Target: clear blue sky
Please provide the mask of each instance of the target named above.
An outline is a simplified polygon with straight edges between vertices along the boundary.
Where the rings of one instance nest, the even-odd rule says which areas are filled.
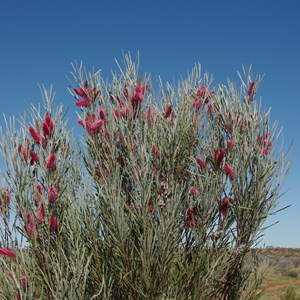
[[[300,4],[296,1],[266,1],[262,0],[216,1],[173,1],[64,1],[29,1],[0,0],[0,96],[1,112],[9,115],[22,113],[28,103],[41,101],[38,84],[43,83],[47,86],[53,83],[57,94],[56,102],[62,101],[66,107],[70,105],[69,116],[75,115],[74,101],[66,89],[68,82],[66,78],[71,69],[70,62],[83,60],[87,67],[102,68],[104,75],[108,75],[111,68],[115,68],[114,58],[121,59],[121,50],[129,51],[134,55],[139,49],[141,56],[141,69],[154,75],[159,73],[163,79],[172,81],[180,74],[185,75],[195,62],[200,62],[204,69],[213,74],[216,82],[225,82],[227,77],[237,79],[236,71],[241,69],[242,64],[253,65],[254,72],[266,75],[260,91],[265,107],[272,106],[272,116],[283,126],[286,145],[293,144],[290,156],[292,168],[284,189],[289,192],[282,197],[279,208],[289,204],[293,206],[271,218],[273,222],[280,220],[279,224],[268,230],[264,239],[265,245],[300,247],[300,133],[300,91]],[[4,122],[1,115],[0,126]]]

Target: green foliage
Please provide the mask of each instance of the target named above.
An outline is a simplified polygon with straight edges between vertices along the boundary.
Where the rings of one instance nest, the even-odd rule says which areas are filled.
[[[25,115],[20,121],[20,128],[16,128],[14,118],[7,122],[6,134],[2,134],[1,147],[6,166],[3,176],[7,188],[11,191],[10,202],[1,200],[1,249],[14,249],[17,257],[9,259],[7,254],[0,255],[0,261],[3,271],[0,275],[0,296],[7,299],[140,299],[257,299],[256,291],[261,278],[257,263],[248,273],[242,270],[245,256],[261,237],[263,224],[278,202],[281,180],[286,174],[287,165],[277,143],[280,133],[270,122],[270,111],[260,112],[260,105],[254,100],[261,78],[252,79],[250,71],[245,72],[246,78],[238,90],[233,83],[212,86],[211,78],[206,74],[201,78],[199,65],[195,67],[190,75],[175,86],[160,83],[159,94],[153,91],[149,75],[141,79],[136,65],[127,54],[124,68],[120,68],[120,74],[114,74],[110,85],[102,79],[100,72],[87,73],[81,65],[75,65],[73,73],[75,84],[70,90],[80,108],[79,119],[83,132],[81,142],[76,142],[67,128],[62,106],[53,109],[53,93],[43,89],[44,109],[31,107],[29,123]],[[38,160],[33,157],[30,150],[37,154]],[[56,158],[49,159],[54,153]]]

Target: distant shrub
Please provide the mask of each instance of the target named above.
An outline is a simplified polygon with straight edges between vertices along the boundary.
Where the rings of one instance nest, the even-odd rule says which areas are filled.
[[[290,277],[293,278],[297,278],[298,276],[298,271],[294,269],[286,268],[288,269],[285,269],[281,270],[281,274],[284,276]]]
[[[296,292],[294,287],[288,287],[285,292],[284,292],[280,295],[280,299],[283,300],[300,300],[300,297]]]

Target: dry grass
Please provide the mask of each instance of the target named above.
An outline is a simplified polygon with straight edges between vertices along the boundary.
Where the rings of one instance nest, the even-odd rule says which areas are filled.
[[[280,300],[280,296],[285,293],[285,292],[289,286],[293,287],[298,295],[300,295],[300,249],[278,248],[267,248],[263,249],[259,249],[258,251],[262,256],[269,266],[268,272],[261,286],[261,289],[265,290],[265,291],[261,299],[264,300]]]

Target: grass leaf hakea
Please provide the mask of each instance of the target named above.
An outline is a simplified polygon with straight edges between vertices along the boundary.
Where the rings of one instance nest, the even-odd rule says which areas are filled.
[[[6,127],[1,134],[1,151],[4,163],[0,194],[0,296],[5,299],[255,299],[258,285],[257,267],[249,274],[242,271],[245,257],[261,238],[263,224],[278,202],[282,179],[286,175],[287,165],[284,154],[277,149],[278,132],[276,126],[271,124],[269,111],[262,112],[256,98],[261,77],[253,77],[250,69],[239,90],[230,82],[227,86],[214,84],[206,73],[201,78],[200,67],[196,66],[188,77],[180,81],[178,86],[158,84],[160,90],[156,92],[149,76],[141,77],[136,63],[132,62],[130,55],[124,55],[124,69],[119,73],[113,73],[111,83],[102,79],[101,73],[86,72],[82,65],[73,64],[73,80],[69,89],[74,98],[73,103],[79,117],[74,134],[68,127],[62,105],[54,108],[52,88],[43,90],[44,108],[32,106],[28,113],[16,123],[14,118],[5,119]],[[72,138],[79,129],[82,139]]]

